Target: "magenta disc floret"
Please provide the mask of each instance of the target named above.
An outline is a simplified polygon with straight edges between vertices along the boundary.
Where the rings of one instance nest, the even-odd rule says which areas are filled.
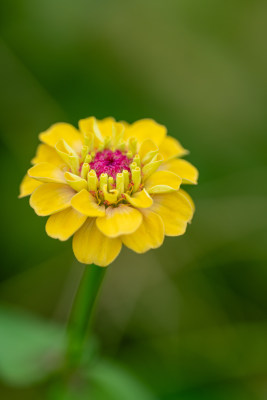
[[[108,149],[103,150],[103,151],[96,153],[94,160],[90,164],[90,168],[94,170],[99,178],[102,173],[105,173],[112,177],[116,180],[116,173],[120,173],[124,170],[130,171],[130,165],[133,159],[129,159],[125,154],[123,154],[120,150],[112,151]]]

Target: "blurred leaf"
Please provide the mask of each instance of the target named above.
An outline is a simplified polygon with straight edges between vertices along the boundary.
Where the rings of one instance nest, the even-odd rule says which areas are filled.
[[[0,377],[4,380],[15,385],[28,385],[39,381],[56,368],[60,361],[62,352],[64,345],[64,338],[63,331],[57,326],[22,312],[4,306],[0,306]]]
[[[101,361],[93,367],[89,374],[93,387],[92,391],[94,393],[92,397],[95,400],[137,400],[151,400],[155,399],[151,392],[140,382],[135,379],[131,374],[120,366],[110,361]]]
[[[111,361],[105,360],[101,360],[91,366],[89,371],[80,371],[77,376],[73,375],[68,385],[64,382],[56,382],[51,391],[49,399],[52,400],[86,400],[84,399],[98,400],[155,400],[154,395],[139,381],[121,366]]]

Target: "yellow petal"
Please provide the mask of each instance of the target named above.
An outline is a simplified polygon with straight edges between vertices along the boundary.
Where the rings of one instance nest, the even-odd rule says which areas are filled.
[[[180,157],[186,154],[188,154],[188,151],[182,147],[182,146],[175,138],[168,136],[162,141],[162,142],[160,146],[159,147],[159,151],[162,155],[165,161],[169,160],[176,157]]]
[[[73,250],[75,255],[79,262],[87,264],[95,264],[103,267],[109,265],[117,257],[120,252],[122,244],[120,238],[109,238],[101,233],[98,229],[96,225],[95,218],[88,218],[79,231],[76,232],[73,239]]]
[[[161,165],[159,169],[162,170],[166,170],[172,172],[176,174],[182,178],[182,183],[185,184],[197,184],[198,176],[198,171],[192,164],[185,160],[181,159],[176,159],[165,163]]]
[[[82,141],[82,137],[80,133],[76,128],[69,124],[65,123],[58,123],[53,125],[47,130],[41,133],[40,133],[39,137],[42,142],[52,147],[55,147],[56,143],[61,139],[65,140],[69,146],[73,148],[75,151],[80,152],[83,144]]]
[[[98,205],[95,197],[90,193],[87,190],[83,189],[72,198],[71,203],[72,207],[81,213],[87,216],[92,217],[96,217],[100,216],[101,217],[105,215],[105,208],[103,205],[101,206]]]
[[[159,124],[153,120],[151,119],[144,119],[137,121],[127,127],[126,128],[125,135],[127,138],[130,137],[135,137],[138,141],[140,144],[146,140],[146,139],[150,139],[158,146],[159,146],[165,137],[167,132],[167,130],[165,126]]]
[[[36,189],[31,196],[30,201],[30,205],[35,211],[37,215],[44,216],[50,215],[63,210],[69,207],[71,199],[76,192],[71,188],[67,185],[60,184],[54,183],[47,183],[43,184]]]
[[[191,206],[193,213],[195,212],[195,205],[191,197],[187,192],[182,189],[181,190],[180,188],[179,193],[182,195],[186,198]]]
[[[96,140],[97,138],[98,143],[100,142],[102,143],[104,139],[98,125],[98,122],[95,117],[90,117],[83,119],[79,120],[79,128],[83,135],[86,136],[91,135],[89,134],[94,133]]]
[[[35,189],[41,185],[42,185],[42,183],[37,181],[38,180],[33,179],[27,175],[25,175],[21,183],[20,187],[20,191],[19,198],[22,198],[31,194]]]
[[[157,171],[151,175],[145,182],[145,187],[148,193],[150,194],[163,193],[167,193],[177,191],[181,185],[182,179],[174,173],[166,171]]]
[[[103,137],[103,138],[108,136],[112,136],[113,132],[113,129],[115,121],[114,118],[110,117],[108,117],[101,120],[97,120],[97,124],[100,131]]]
[[[126,121],[122,120],[120,121],[119,121],[125,128],[129,127],[130,124]]]
[[[36,164],[42,162],[47,162],[54,165],[59,166],[61,166],[63,163],[62,159],[60,158],[55,149],[45,144],[40,144],[37,149],[37,151],[35,157],[30,161],[34,164]]]
[[[140,156],[141,161],[143,162],[143,159],[147,154],[148,153],[158,150],[158,146],[150,139],[146,139],[141,145],[140,148],[139,152],[138,152]]]
[[[75,174],[77,174],[79,170],[80,165],[79,158],[76,152],[68,144],[64,139],[61,139],[56,143],[55,148],[58,154],[61,158],[71,169]]]
[[[99,230],[105,235],[109,237],[114,238],[124,234],[132,233],[138,229],[142,221],[142,214],[137,210],[133,208],[122,204],[117,207],[109,207],[106,209],[106,213],[105,217],[97,218],[96,223]]]
[[[178,191],[178,192],[166,194],[161,194],[153,196],[153,205],[151,208],[151,210],[160,215],[164,223],[165,229],[165,234],[169,236],[175,236],[183,234],[185,232],[187,224],[191,219],[193,215],[194,210],[192,209],[191,205],[184,195]]]
[[[42,162],[35,165],[31,168],[28,170],[28,174],[30,177],[45,183],[66,183],[64,176],[64,171],[56,166],[52,164],[46,162]]]
[[[162,156],[158,154],[155,160],[152,161],[146,164],[142,169],[143,181],[146,181],[152,174],[158,170],[161,165],[163,161],[161,158],[162,158]]]
[[[50,216],[47,221],[46,226],[46,231],[49,236],[53,238],[58,239],[62,241],[69,239],[83,224],[88,217],[78,212],[71,207],[70,207],[65,210],[59,212]]]
[[[122,242],[129,248],[134,251],[138,253],[143,253],[147,251],[152,248],[156,248],[160,246],[163,242],[164,238],[164,225],[162,219],[159,215],[155,213],[150,210],[142,210],[143,220],[140,226],[134,233],[127,235],[122,236]]]
[[[125,141],[124,140],[125,128],[123,124],[119,122],[114,122],[112,126],[112,146],[113,144],[116,148],[120,143],[122,146],[126,145]],[[108,136],[109,134],[108,132],[107,135],[104,133],[102,134]]]
[[[78,192],[82,190],[82,189],[86,189],[88,185],[87,181],[79,176],[76,175],[69,172],[65,172],[64,176],[66,181],[74,190]]]
[[[137,192],[132,195],[126,194],[124,194],[127,201],[132,205],[137,208],[148,208],[153,204],[153,200],[152,199],[145,189],[144,189],[141,191]]]

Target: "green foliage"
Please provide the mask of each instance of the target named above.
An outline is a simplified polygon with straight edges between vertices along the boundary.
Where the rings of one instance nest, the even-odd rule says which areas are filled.
[[[35,317],[25,312],[14,310],[8,307],[0,306],[0,379],[10,385],[21,387],[48,381],[48,397],[57,400],[83,400],[89,397],[95,400],[155,400],[153,396],[148,389],[123,368],[110,361],[100,360],[92,362],[87,356],[91,352],[86,349],[87,357],[84,357],[83,365],[66,380],[60,371],[62,367],[65,347],[65,336],[64,331],[61,327]]]
[[[28,385],[42,380],[58,366],[62,361],[62,352],[64,348],[64,333],[61,328],[56,325],[49,323],[23,312],[19,312],[7,307],[1,306],[0,311],[0,375],[1,379],[15,385]]]
[[[122,366],[118,365],[114,361],[102,360],[98,360],[89,367],[85,367],[70,378],[68,382],[58,382],[53,385],[49,393],[49,400],[84,400],[88,399],[101,400],[155,400],[155,398],[148,388],[146,388],[144,384],[140,382],[129,372]]]
[[[139,382],[124,368],[111,361],[101,361],[94,365],[89,372],[88,376],[93,387],[91,396],[95,400],[137,400],[135,399],[144,400],[155,400],[155,398],[149,390],[145,388],[145,386]]]

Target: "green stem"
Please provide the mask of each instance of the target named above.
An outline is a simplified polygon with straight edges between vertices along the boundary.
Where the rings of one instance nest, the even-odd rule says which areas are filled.
[[[93,264],[91,265],[85,266],[85,268],[81,281],[74,300],[70,316],[68,328],[67,361],[69,368],[75,367],[79,363],[87,333],[88,333],[89,325],[94,307],[95,301],[105,273],[106,268],[102,268]]]

